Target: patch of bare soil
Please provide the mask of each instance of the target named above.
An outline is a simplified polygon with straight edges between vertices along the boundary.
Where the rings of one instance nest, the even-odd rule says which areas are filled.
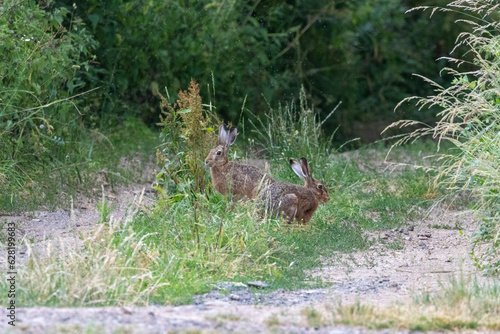
[[[123,219],[130,213],[132,204],[140,202],[143,206],[151,206],[154,202],[154,190],[151,186],[152,182],[152,177],[155,173],[156,165],[152,159],[143,162],[138,156],[130,158],[121,158],[120,167],[125,168],[132,172],[134,180],[139,181],[126,186],[111,186],[108,180],[108,172],[104,170],[94,175],[95,179],[91,182],[96,186],[88,191],[89,195],[77,194],[75,198],[71,198],[69,207],[53,211],[42,210],[25,212],[13,215],[0,215],[0,222],[15,222],[18,238],[25,238],[37,247],[38,253],[43,256],[47,249],[47,243],[51,243],[55,251],[62,246],[69,251],[81,249],[83,245],[83,240],[81,236],[91,232],[99,221],[100,215],[97,205],[105,200],[108,208],[112,208],[111,216],[119,220]],[[20,246],[18,253],[18,260],[22,262],[27,256],[26,246]],[[2,253],[0,259],[0,265],[5,264],[5,259]],[[8,226],[4,224],[4,229]]]
[[[53,212],[43,211],[26,212],[16,215],[0,217],[1,222],[16,222],[16,229],[20,238],[26,238],[37,247],[38,253],[43,256],[49,241],[56,251],[62,245],[66,251],[77,250],[83,248],[83,240],[81,236],[91,232],[100,219],[100,214],[97,208],[97,202],[102,202],[102,195],[107,200],[108,206],[114,208],[110,215],[120,220],[130,213],[129,207],[140,200],[145,205],[152,204],[154,200],[154,190],[147,184],[136,184],[114,188],[115,192],[103,187],[101,199],[90,199],[86,197],[76,198],[73,207],[66,210],[58,210]],[[21,245],[18,251],[18,260],[22,262],[26,257],[27,247]],[[0,254],[0,265],[5,264],[5,258]]]
[[[470,237],[477,225],[471,213],[456,212],[443,208],[437,208],[426,218],[407,227],[367,234],[375,240],[375,244],[367,251],[343,254],[323,259],[324,266],[311,272],[313,277],[319,277],[324,281],[333,283],[328,297],[330,301],[340,300],[348,304],[358,301],[378,305],[405,301],[411,296],[437,292],[449,283],[452,277],[486,279],[478,275],[469,254],[471,248]]]

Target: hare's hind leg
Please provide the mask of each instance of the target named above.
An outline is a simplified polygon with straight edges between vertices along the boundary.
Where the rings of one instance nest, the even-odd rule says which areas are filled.
[[[304,224],[308,223],[311,219],[314,212],[314,210],[308,210],[303,213],[302,217],[296,217],[300,224]]]
[[[287,194],[282,197],[280,205],[280,212],[284,219],[285,218],[288,223],[292,223],[292,222],[295,217],[297,213],[298,203],[298,199],[296,195],[294,194]]]

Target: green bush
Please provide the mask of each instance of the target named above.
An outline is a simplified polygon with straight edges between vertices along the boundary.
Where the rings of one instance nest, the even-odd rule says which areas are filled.
[[[64,164],[75,160],[81,154],[79,141],[85,132],[81,125],[81,115],[88,111],[88,107],[81,104],[79,98],[71,98],[86,89],[83,76],[91,58],[91,49],[96,45],[80,20],[74,20],[70,30],[63,28],[62,21],[72,14],[62,7],[46,13],[33,1],[6,0],[0,8],[0,53],[2,57],[0,63],[0,187],[2,196],[8,194],[4,187],[22,185],[33,176],[32,172],[42,170],[49,166]]]

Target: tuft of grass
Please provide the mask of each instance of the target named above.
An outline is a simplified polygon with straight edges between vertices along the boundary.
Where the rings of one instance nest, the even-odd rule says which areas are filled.
[[[453,226],[449,225],[437,224],[429,225],[430,228],[436,229],[440,229],[457,230],[463,230],[463,227],[459,226],[457,222]]]
[[[251,124],[248,129],[243,121],[241,127],[244,136],[251,136],[252,138],[262,150],[261,155],[267,155],[274,161],[281,163],[292,157],[306,157],[310,160],[316,160],[336,152],[332,142],[335,131],[326,138],[321,126],[328,120],[339,106],[340,102],[334,109],[325,119],[321,120],[318,113],[313,110],[308,104],[305,90],[302,86],[299,96],[299,106],[292,102],[284,106],[280,104],[277,109],[269,106],[269,111],[261,118],[250,112],[251,117],[246,121]]]
[[[44,256],[38,255],[33,247],[29,242],[24,242],[30,254],[25,270],[21,271],[18,276],[19,282],[19,292],[16,297],[20,305],[27,307],[36,305],[57,306],[74,306],[119,305],[126,304],[147,305],[151,295],[167,283],[161,280],[161,273],[152,272],[147,268],[156,261],[156,252],[143,243],[143,239],[136,238],[135,234],[128,230],[128,236],[117,239],[116,234],[122,231],[119,222],[111,221],[108,226],[102,224],[84,241],[85,251],[68,250],[64,244],[50,243],[46,247]],[[2,283],[0,290],[7,291],[8,287]]]
[[[307,322],[310,327],[319,328],[324,322],[322,313],[314,309],[314,308],[307,307],[301,311],[301,314],[306,317]]]
[[[272,327],[279,326],[280,324],[279,318],[277,314],[274,314],[268,317],[268,318],[264,320],[264,322],[268,327]]]

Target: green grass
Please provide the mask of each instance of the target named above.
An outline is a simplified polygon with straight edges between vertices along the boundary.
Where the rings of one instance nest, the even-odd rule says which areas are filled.
[[[284,130],[270,132],[268,137],[260,137],[270,156],[271,174],[276,180],[301,183],[289,167],[288,158],[306,155],[310,162],[313,176],[323,182],[330,191],[331,200],[318,208],[308,225],[287,224],[281,220],[262,217],[253,202],[238,202],[234,204],[219,193],[196,190],[200,180],[196,180],[186,161],[170,172],[176,174],[177,182],[165,178],[165,187],[158,187],[159,197],[151,208],[137,202],[131,207],[132,213],[123,222],[109,221],[110,209],[104,200],[98,207],[100,214],[97,230],[84,237],[85,249],[83,253],[60,250],[57,255],[41,257],[33,256],[27,270],[21,272],[19,280],[21,286],[18,301],[20,305],[82,306],[89,305],[117,305],[178,304],[191,303],[193,295],[208,292],[212,284],[219,281],[236,281],[265,280],[270,286],[270,290],[281,288],[292,289],[324,286],[323,282],[310,279],[304,271],[321,266],[321,256],[367,249],[375,240],[369,240],[365,232],[396,228],[408,223],[408,212],[415,219],[418,208],[427,207],[439,194],[424,169],[401,169],[391,173],[378,171],[388,149],[381,144],[374,144],[360,151],[359,157],[351,153],[339,154],[330,141],[324,137],[316,114],[301,101],[301,108],[280,108],[269,112]],[[130,121],[122,128],[108,133],[108,145],[90,145],[88,158],[78,166],[66,166],[61,171],[60,183],[47,187],[47,191],[82,191],[95,187],[91,175],[105,167],[116,183],[129,181],[134,171],[121,171],[116,167],[123,156],[136,154],[141,150],[146,156],[156,141],[155,135],[139,123]],[[411,148],[404,147],[393,150],[389,159],[397,161],[419,161],[432,144],[428,142]],[[398,250],[402,245],[395,243],[386,246]],[[73,172],[78,182],[67,182]],[[29,197],[26,203],[39,204]],[[8,287],[0,282],[0,292]],[[187,154],[175,151],[164,153]],[[38,277],[47,277],[41,283]]]

